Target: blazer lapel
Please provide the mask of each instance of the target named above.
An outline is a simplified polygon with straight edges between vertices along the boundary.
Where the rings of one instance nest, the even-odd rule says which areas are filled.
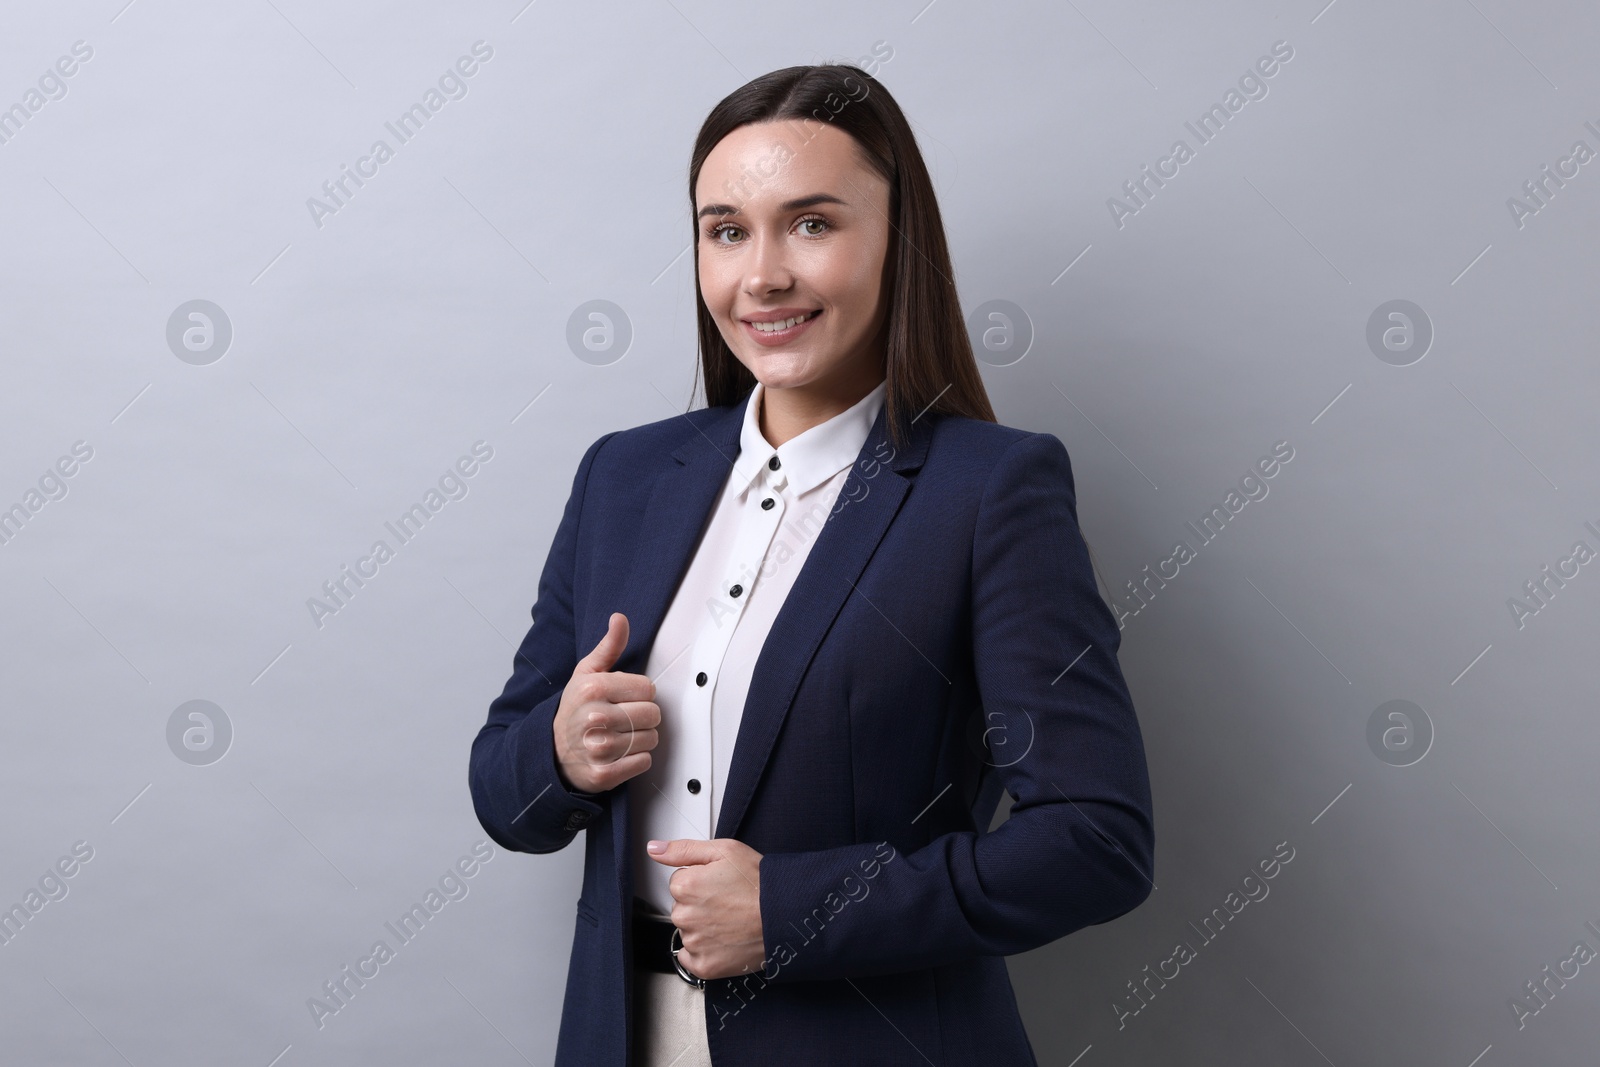
[[[687,570],[694,549],[741,447],[738,442],[748,397],[673,452],[674,463],[657,477],[641,520],[634,554],[616,604],[609,610],[623,612],[629,620],[629,641],[613,670],[642,673],[673,594]],[[599,640],[606,622],[603,618],[597,622],[599,630],[587,647]]]
[[[905,451],[893,454],[887,442],[887,404],[881,409],[835,504],[773,624],[755,666],[741,720],[714,837],[735,837],[803,676],[897,512],[911,485],[909,474],[921,466],[935,417],[914,421]]]
[[[739,437],[748,396],[718,419],[709,420],[702,430],[672,453],[673,464],[657,477],[641,519],[635,548],[625,581],[617,588],[616,601],[605,608],[627,615],[630,639],[612,670],[645,674],[650,652],[672,596],[687,569],[696,543],[740,450]],[[611,805],[613,828],[611,844],[615,871],[619,871],[617,906],[625,924],[632,908],[633,876],[628,842],[631,831],[626,785],[614,789]],[[598,629],[580,640],[580,649],[592,648],[604,632],[606,618],[597,620]]]

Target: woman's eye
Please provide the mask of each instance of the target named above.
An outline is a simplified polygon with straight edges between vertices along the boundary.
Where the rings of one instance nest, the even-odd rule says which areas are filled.
[[[731,223],[724,223],[711,228],[707,235],[712,240],[723,244],[738,243],[744,233],[743,228]],[[800,220],[797,225],[801,228],[801,232],[810,237],[817,237],[828,231],[829,224],[827,220],[821,217],[811,217]],[[723,240],[730,234],[734,235],[732,240]],[[820,229],[808,229],[808,227],[820,227]]]

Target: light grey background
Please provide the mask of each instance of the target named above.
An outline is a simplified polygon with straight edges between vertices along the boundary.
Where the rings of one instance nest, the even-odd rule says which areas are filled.
[[[1581,540],[1600,550],[1594,350],[1600,162],[1589,163],[1519,228],[1506,202],[1600,123],[1593,6],[1502,1],[966,4],[503,3],[107,2],[7,5],[0,41],[0,107],[16,102],[80,39],[94,54],[1,148],[0,507],[18,503],[78,440],[94,454],[1,550],[0,906],[15,904],[80,840],[94,855],[0,952],[1,1060],[34,1064],[549,1063],[553,1054],[582,855],[494,857],[320,1030],[307,1005],[480,840],[465,781],[469,744],[506,677],[578,458],[595,437],[690,407],[695,343],[685,175],[693,134],[718,98],[775,67],[893,49],[878,73],[909,114],[935,177],[967,311],[997,299],[1022,307],[1035,335],[1025,359],[988,357],[984,377],[1002,422],[1060,436],[1075,463],[1079,510],[1110,600],[1119,597],[1281,440],[1295,458],[1125,626],[1121,656],[1146,738],[1155,798],[1158,888],[1137,912],[1010,961],[1023,1013],[1044,1064],[1592,1064],[1600,966],[1586,966],[1520,1029],[1510,1000],[1600,927],[1595,644],[1600,634],[1600,564],[1585,565],[1520,629],[1507,602]],[[479,440],[494,457],[320,629],[306,605]],[[480,39],[494,55],[335,215],[316,226],[306,205]],[[1157,159],[1278,40],[1294,57],[1120,229],[1106,201]],[[1367,347],[1368,316],[1394,298],[1419,304],[1436,333],[1424,359],[1395,367]],[[1421,762],[1395,768],[1368,747],[1368,718],[1396,698],[1422,707],[1436,735]],[[214,701],[234,731],[224,759],[194,767],[168,747],[168,719],[187,700]],[[195,298],[220,305],[234,333],[222,359],[193,366],[167,346],[168,317]],[[595,298],[624,309],[632,346],[598,366],[568,348],[568,317]],[[1210,945],[1191,930],[1283,841],[1295,857]],[[1199,954],[1135,1016],[1128,986],[1182,939]]]

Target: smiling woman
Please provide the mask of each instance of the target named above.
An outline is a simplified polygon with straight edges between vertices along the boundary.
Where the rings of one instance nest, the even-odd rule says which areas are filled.
[[[906,117],[882,85],[857,66],[825,64],[781,69],[742,86],[712,109],[696,138],[689,169],[703,409],[600,437],[583,456],[541,577],[534,621],[472,750],[469,780],[477,816],[494,841],[519,852],[555,852],[586,829],[585,867],[557,1049],[558,1065],[705,1067],[710,1064],[1034,1063],[1003,958],[1127,913],[1152,889],[1153,823],[1140,729],[1116,657],[1120,632],[1098,590],[1078,522],[1070,459],[1057,437],[998,425],[970,347],[933,186]],[[1034,724],[1033,742],[1019,758],[966,743],[976,727],[1013,715]],[[1008,820],[988,832],[1002,791],[1015,798]]]
[[[906,421],[931,402],[941,411],[994,421],[961,319],[937,197],[907,121],[886,89],[863,70],[846,64],[791,68],[758,79],[721,102],[708,116],[691,159],[690,195],[694,207],[699,328],[706,400],[712,407],[734,403],[759,380],[774,389],[759,416],[774,445],[839,410],[886,376],[897,380],[885,400],[891,441],[902,444]]]

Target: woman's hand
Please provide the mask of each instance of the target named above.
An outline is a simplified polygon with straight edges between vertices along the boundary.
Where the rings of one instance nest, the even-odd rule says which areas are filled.
[[[627,645],[629,629],[625,614],[612,613],[606,634],[590,653],[579,662],[565,688],[552,727],[558,773],[567,788],[587,793],[601,793],[645,771],[651,764],[650,751],[657,747],[661,710],[654,700],[656,687],[646,675],[609,671]]]
[[[681,839],[664,842],[652,841],[646,845],[650,858],[667,866],[680,867],[669,879],[669,889],[675,902],[671,910],[672,923],[681,931],[682,948],[677,959],[692,974],[704,979],[732,977],[753,972],[764,966],[764,938],[760,912],[759,867],[762,855],[735,838],[708,840]]]

